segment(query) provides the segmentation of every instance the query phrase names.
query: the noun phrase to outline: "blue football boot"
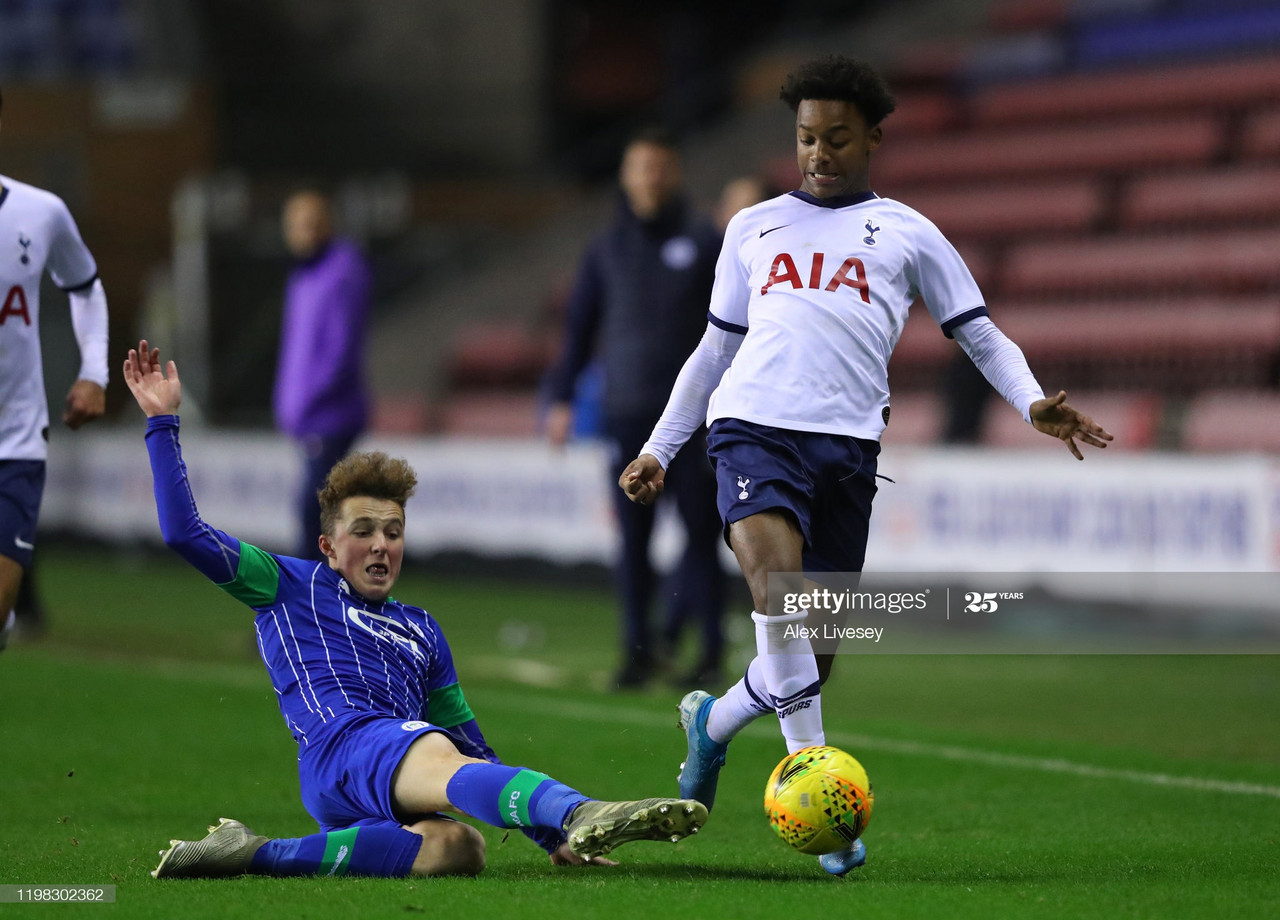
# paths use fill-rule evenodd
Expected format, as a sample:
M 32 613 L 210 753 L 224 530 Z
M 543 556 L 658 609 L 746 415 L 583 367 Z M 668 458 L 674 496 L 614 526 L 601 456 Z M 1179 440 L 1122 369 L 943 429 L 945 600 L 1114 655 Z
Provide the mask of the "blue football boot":
M 709 810 L 713 807 L 720 768 L 725 764 L 727 745 L 715 742 L 706 734 L 706 724 L 709 711 L 716 698 L 704 691 L 696 690 L 685 695 L 678 706 L 679 726 L 686 733 L 688 748 L 686 760 L 681 765 L 681 771 L 678 777 L 681 798 L 697 800 Z
M 821 855 L 818 860 L 822 868 L 828 873 L 837 877 L 842 877 L 855 868 L 862 866 L 866 860 L 866 847 L 860 839 L 846 848 L 832 853 Z

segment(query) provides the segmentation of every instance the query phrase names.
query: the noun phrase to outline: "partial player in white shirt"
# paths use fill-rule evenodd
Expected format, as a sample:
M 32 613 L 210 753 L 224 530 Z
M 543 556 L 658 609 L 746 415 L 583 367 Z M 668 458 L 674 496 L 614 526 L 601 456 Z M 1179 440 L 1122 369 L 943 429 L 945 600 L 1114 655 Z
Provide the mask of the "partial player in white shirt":
M 880 198 L 870 189 L 869 160 L 883 138 L 880 123 L 896 105 L 882 77 L 866 64 L 838 56 L 810 62 L 789 77 L 781 96 L 796 113 L 797 160 L 802 177 L 800 189 L 742 211 L 730 223 L 718 265 L 706 333 L 681 373 L 666 409 L 639 457 L 625 469 L 618 483 L 635 502 L 651 503 L 662 490 L 668 460 L 705 418 L 726 534 L 753 595 L 757 654 L 743 679 L 718 699 L 698 690 L 683 699 L 679 711 L 690 749 L 680 777 L 681 795 L 711 806 L 728 742 L 755 717 L 776 711 L 789 752 L 824 743 L 820 691 L 834 656 L 817 655 L 798 623 L 805 617 L 767 609 L 769 572 L 861 572 L 875 484 L 879 437 L 889 419 L 888 362 L 914 300 L 921 299 L 946 336 L 954 336 L 990 382 L 1037 430 L 1063 440 L 1077 459 L 1083 459 L 1076 440 L 1101 448 L 1112 436 L 1066 402 L 1064 391 L 1045 399 L 1020 350 L 991 322 L 980 291 L 955 249 L 926 218 L 899 202 Z M 859 840 L 847 849 L 821 858 L 824 870 L 840 876 L 866 859 Z
M 45 271 L 69 296 L 73 327 L 81 358 L 81 369 L 66 398 L 62 421 L 73 430 L 103 414 L 106 404 L 108 320 L 106 298 L 93 257 L 86 248 L 64 201 L 50 193 L 0 174 L 0 649 L 13 625 L 12 609 L 25 571 L 30 567 L 35 540 L 35 525 L 44 484 L 49 422 L 39 335 L 40 283 Z

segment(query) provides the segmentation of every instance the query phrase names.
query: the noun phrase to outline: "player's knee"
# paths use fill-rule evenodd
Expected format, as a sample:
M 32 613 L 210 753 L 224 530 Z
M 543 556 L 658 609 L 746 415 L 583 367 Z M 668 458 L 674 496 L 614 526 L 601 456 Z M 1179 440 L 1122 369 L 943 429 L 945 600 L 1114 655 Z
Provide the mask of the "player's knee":
M 478 830 L 467 824 L 453 821 L 427 820 L 411 825 L 408 829 L 423 836 L 423 842 L 412 868 L 413 875 L 432 876 L 476 876 L 482 872 L 486 863 L 486 846 L 484 838 Z

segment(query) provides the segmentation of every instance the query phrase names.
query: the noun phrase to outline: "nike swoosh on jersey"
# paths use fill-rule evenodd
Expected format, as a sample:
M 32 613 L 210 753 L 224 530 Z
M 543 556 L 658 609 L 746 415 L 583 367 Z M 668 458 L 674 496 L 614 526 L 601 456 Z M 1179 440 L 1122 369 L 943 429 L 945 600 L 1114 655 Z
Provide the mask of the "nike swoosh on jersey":
M 14 541 L 15 545 L 20 549 L 29 551 L 34 549 L 34 544 L 15 536 Z
M 760 238 L 779 229 L 782 229 L 790 225 L 782 225 L 766 230 L 761 230 L 759 234 Z

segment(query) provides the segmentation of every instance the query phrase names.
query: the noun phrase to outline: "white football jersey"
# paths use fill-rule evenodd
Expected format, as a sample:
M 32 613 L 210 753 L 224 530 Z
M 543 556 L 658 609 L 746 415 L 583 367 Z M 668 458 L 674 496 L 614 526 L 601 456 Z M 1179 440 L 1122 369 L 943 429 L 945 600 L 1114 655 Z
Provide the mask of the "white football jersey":
M 889 401 L 887 364 L 906 322 L 909 307 L 919 297 L 946 334 L 958 324 L 987 313 L 981 293 L 959 254 L 932 223 L 905 204 L 869 193 L 837 199 L 819 199 L 802 192 L 792 192 L 740 211 L 730 222 L 717 268 L 709 319 L 719 327 L 746 335 L 709 403 L 707 421 L 728 417 L 788 429 L 879 439 L 886 424 Z
M 47 270 L 55 283 L 68 292 L 88 289 L 97 278 L 97 268 L 64 202 L 56 195 L 0 175 L 0 459 L 45 460 L 48 417 L 39 334 L 39 293 L 42 274 Z

